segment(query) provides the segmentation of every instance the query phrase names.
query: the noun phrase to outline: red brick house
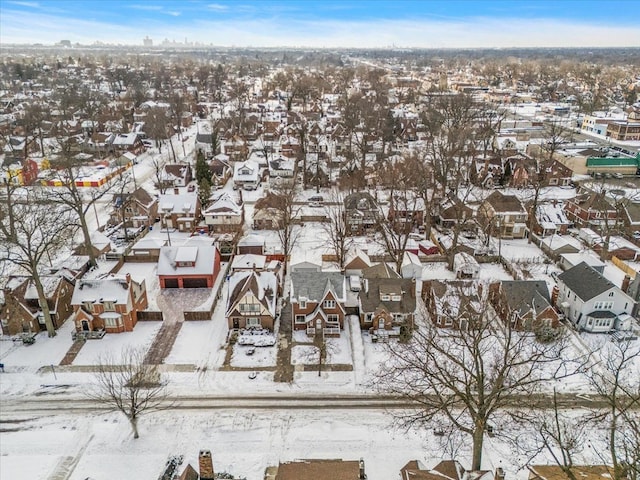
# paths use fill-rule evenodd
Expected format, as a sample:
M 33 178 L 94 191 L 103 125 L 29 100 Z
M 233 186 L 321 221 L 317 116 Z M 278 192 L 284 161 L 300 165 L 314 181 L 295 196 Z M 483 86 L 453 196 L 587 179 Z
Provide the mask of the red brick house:
M 137 282 L 131 279 L 130 275 L 122 276 L 112 275 L 106 278 L 91 280 L 85 280 L 81 279 L 76 283 L 71 303 L 75 313 L 75 324 L 77 332 L 99 331 L 103 330 L 110 333 L 132 332 L 137 322 L 137 312 L 147 308 L 147 297 L 145 281 Z
M 37 332 L 46 329 L 42 312 L 39 302 L 38 295 L 32 278 L 27 276 L 15 276 L 9 278 L 3 290 L 4 300 L 0 306 L 0 320 L 2 327 L 2 334 L 7 335 L 14 335 L 25 332 Z M 40 275 L 49 308 L 53 325 L 55 329 L 59 328 L 63 323 L 73 312 L 71 305 L 71 298 L 74 290 L 73 279 L 73 272 L 69 271 L 72 275 Z
M 558 327 L 560 319 L 551 302 L 548 287 L 545 281 L 539 280 L 529 281 L 504 281 L 490 285 L 489 299 L 502 322 L 514 329 L 530 331 L 542 326 Z
M 486 294 L 482 283 L 476 280 L 453 280 L 447 281 L 434 280 L 422 283 L 422 296 L 429 316 L 434 325 L 441 328 L 461 329 L 466 330 L 482 315 Z
M 344 326 L 346 291 L 346 284 L 344 275 L 339 272 L 315 272 L 293 271 L 291 275 L 291 286 L 290 295 L 292 311 L 293 330 L 306 330 L 308 335 L 314 335 L 319 332 L 326 336 L 339 336 Z
M 273 331 L 275 321 L 277 314 L 278 277 L 274 272 L 266 271 L 255 271 L 249 270 L 236 272 L 229 278 L 229 297 L 227 301 L 226 316 L 229 329 L 252 328 L 264 328 Z
M 220 254 L 216 246 L 202 242 L 194 242 L 181 246 L 161 246 L 157 270 L 161 288 L 213 288 L 217 276 L 220 270 Z
M 612 227 L 618 219 L 618 213 L 615 207 L 608 202 L 604 193 L 590 192 L 578 195 L 574 198 L 566 201 L 564 207 L 568 219 L 578 227 L 594 227 L 597 229 L 601 226 L 607 223 Z
M 126 227 L 130 227 L 137 228 L 144 225 L 148 226 L 152 226 L 155 222 L 158 215 L 158 200 L 147 192 L 143 187 L 140 187 L 132 193 L 113 194 L 114 209 L 111 213 L 110 223 L 114 224 L 118 224 L 124 221 Z

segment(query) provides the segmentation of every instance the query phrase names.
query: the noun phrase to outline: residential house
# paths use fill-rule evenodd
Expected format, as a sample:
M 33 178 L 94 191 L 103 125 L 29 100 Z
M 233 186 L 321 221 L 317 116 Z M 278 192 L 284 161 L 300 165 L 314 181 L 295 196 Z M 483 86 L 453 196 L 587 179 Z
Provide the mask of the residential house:
M 484 157 L 480 158 L 475 158 L 473 161 L 470 172 L 470 180 L 474 185 L 481 186 L 485 188 L 492 188 L 501 184 L 504 173 L 504 168 L 502 159 L 499 157 Z
M 604 465 L 574 465 L 571 466 L 573 476 L 569 477 L 562 466 L 556 465 L 528 465 L 529 475 L 527 480 L 569 480 L 572 478 L 577 478 L 583 480 L 609 480 L 616 477 L 612 466 Z
M 119 153 L 126 152 L 130 152 L 139 155 L 143 153 L 145 149 L 140 136 L 135 133 L 121 133 L 114 136 L 111 144 L 115 152 Z
M 357 192 L 349 195 L 344 198 L 344 212 L 347 231 L 350 235 L 361 235 L 373 231 L 377 228 L 379 216 L 379 209 L 377 204 L 373 197 L 368 192 Z
M 294 178 L 295 160 L 290 159 L 280 156 L 268 162 L 269 164 L 269 182 L 271 186 L 280 185 L 284 183 L 292 183 Z
M 214 194 L 212 197 L 210 206 L 205 209 L 203 213 L 205 224 L 209 226 L 209 230 L 217 233 L 226 232 L 236 232 L 241 230 L 244 223 L 244 206 L 238 195 L 232 195 L 230 192 L 222 191 L 222 193 Z
M 133 330 L 137 322 L 137 316 L 138 312 L 147 308 L 147 295 L 145 281 L 135 282 L 128 273 L 125 277 L 112 275 L 106 278 L 91 280 L 80 279 L 76 283 L 71 302 L 75 313 L 74 319 L 77 332 L 105 331 L 111 333 L 129 332 Z
M 554 201 L 547 203 L 541 203 L 537 205 L 533 229 L 536 234 L 543 237 L 549 236 L 558 233 L 564 235 L 568 233 L 568 229 L 572 226 L 572 222 L 568 219 L 565 211 L 563 202 Z
M 608 259 L 614 257 L 614 256 L 621 260 L 636 261 L 640 256 L 640 247 L 639 247 L 630 241 L 622 237 L 611 235 L 608 239 L 608 245 L 606 245 L 606 255 L 603 256 Z M 603 255 L 603 250 L 605 247 L 606 237 L 603 237 L 602 239 L 593 245 L 593 250 L 601 256 Z
M 254 205 L 253 224 L 253 228 L 257 230 L 273 230 L 278 229 L 283 217 L 282 212 L 283 210 L 282 199 L 278 196 L 270 192 L 265 196 L 258 199 Z
M 307 272 L 293 271 L 291 275 L 290 301 L 292 308 L 293 330 L 306 330 L 308 335 L 314 335 L 320 333 L 326 336 L 339 336 L 344 325 L 346 292 L 346 283 L 344 275 L 339 272 Z
M 491 285 L 489 298 L 497 314 L 504 323 L 514 329 L 531 331 L 543 326 L 549 326 L 555 328 L 559 326 L 560 317 L 553 307 L 549 294 L 549 290 L 546 282 L 542 280 L 524 280 L 520 281 L 504 281 Z
M 260 182 L 260 171 L 257 163 L 251 160 L 247 160 L 246 162 L 242 162 L 234 164 L 233 185 L 234 189 L 243 188 L 246 190 L 255 190 L 258 186 Z
M 575 328 L 594 333 L 608 332 L 614 330 L 625 330 L 631 328 L 632 322 L 630 315 L 635 305 L 635 301 L 601 274 L 584 262 L 560 274 L 557 278 L 559 292 L 557 302 L 558 307 Z
M 193 174 L 191 166 L 189 163 L 177 163 L 173 164 L 165 164 L 159 178 L 162 188 L 184 187 L 191 182 L 193 178 Z
M 389 209 L 388 218 L 393 224 L 396 230 L 409 231 L 414 228 L 424 224 L 424 220 L 425 204 L 422 198 L 408 192 L 402 194 L 397 192 L 391 196 Z
M 276 273 L 268 271 L 246 270 L 233 272 L 228 281 L 229 294 L 226 307 L 226 316 L 229 329 L 254 328 L 263 328 L 273 331 L 275 321 L 277 317 L 277 306 L 278 278 Z
M 514 195 L 505 195 L 498 191 L 494 191 L 481 203 L 478 212 L 478 217 L 480 222 L 492 236 L 503 238 L 524 238 L 526 233 L 527 212 L 518 198 Z
M 432 280 L 423 282 L 422 295 L 431 320 L 435 326 L 442 328 L 466 329 L 472 328 L 475 323 L 482 320 L 487 295 L 482 283 L 477 280 L 453 280 L 449 281 Z
M 90 241 L 92 252 L 95 257 L 99 257 L 104 255 L 112 250 L 112 244 L 110 238 L 108 237 L 102 232 L 98 230 L 95 230 L 90 233 Z M 89 255 L 89 254 L 83 241 L 74 250 L 74 255 Z
M 495 474 L 490 471 L 468 471 L 458 462 L 454 460 L 444 460 L 439 463 L 432 469 L 428 469 L 419 460 L 411 460 L 400 471 L 400 476 L 401 480 L 504 480 L 504 475 L 501 469 L 497 469 Z
M 216 246 L 207 243 L 203 241 L 194 241 L 181 246 L 167 246 L 161 247 L 158 262 L 157 273 L 159 277 L 160 288 L 212 288 L 220 268 L 220 254 Z
M 521 154 L 509 157 L 504 160 L 505 167 L 506 185 L 513 188 L 525 188 L 531 185 L 537 180 L 538 174 L 538 167 L 535 159 Z
M 544 163 L 540 168 L 543 168 L 542 174 L 543 186 L 572 186 L 572 181 L 573 171 L 562 163 L 555 159 Z
M 160 194 L 158 200 L 158 212 L 161 218 L 163 228 L 168 230 L 177 229 L 182 232 L 194 232 L 200 218 L 200 201 L 197 193 L 187 193 L 185 194 Z
M 414 316 L 416 307 L 416 283 L 413 279 L 393 277 L 389 278 L 364 278 L 362 288 L 359 294 L 359 307 L 361 328 L 381 337 L 398 336 L 409 332 L 413 327 Z
M 463 229 L 468 224 L 472 222 L 473 214 L 473 210 L 466 204 L 457 197 L 452 196 L 443 201 L 440 206 L 437 222 L 442 228 L 452 228 L 457 225 L 460 225 Z
M 612 227 L 618 222 L 618 213 L 614 205 L 610 203 L 603 192 L 586 192 L 566 201 L 564 207 L 568 220 L 574 223 L 578 227 L 586 227 L 598 229 Z
M 263 480 L 366 480 L 365 465 L 363 460 L 352 460 L 352 461 L 337 459 L 304 459 L 287 462 L 281 462 L 276 468 L 270 467 L 266 469 L 266 474 Z
M 44 317 L 40 306 L 38 294 L 32 278 L 27 276 L 11 276 L 7 281 L 1 293 L 4 297 L 3 304 L 0 309 L 0 319 L 2 334 L 7 335 L 14 335 L 24 332 L 37 332 L 46 329 Z M 64 270 L 62 274 L 42 275 L 40 277 L 49 309 L 53 325 L 55 329 L 59 328 L 72 313 L 71 300 L 75 279 Z
M 158 217 L 158 199 L 145 190 L 142 186 L 131 193 L 117 193 L 113 194 L 114 211 L 111 212 L 110 223 L 116 225 L 122 223 L 127 227 L 137 228 L 144 225 L 148 226 L 152 226 Z

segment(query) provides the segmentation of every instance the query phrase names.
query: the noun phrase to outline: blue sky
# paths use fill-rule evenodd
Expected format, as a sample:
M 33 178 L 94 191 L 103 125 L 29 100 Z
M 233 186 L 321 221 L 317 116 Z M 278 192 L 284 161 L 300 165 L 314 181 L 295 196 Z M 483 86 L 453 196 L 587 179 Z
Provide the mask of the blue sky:
M 516 0 L 452 0 L 448 1 L 406 0 L 393 1 L 381 0 L 338 1 L 332 0 L 247 1 L 206 0 L 0 0 L 0 43 L 55 43 L 62 39 L 88 44 L 98 41 L 112 43 L 141 45 L 143 36 L 149 35 L 157 45 L 165 38 L 178 41 L 188 40 L 223 46 L 380 47 L 466 48 L 471 47 L 640 46 L 640 0 L 546 0 L 542 1 Z

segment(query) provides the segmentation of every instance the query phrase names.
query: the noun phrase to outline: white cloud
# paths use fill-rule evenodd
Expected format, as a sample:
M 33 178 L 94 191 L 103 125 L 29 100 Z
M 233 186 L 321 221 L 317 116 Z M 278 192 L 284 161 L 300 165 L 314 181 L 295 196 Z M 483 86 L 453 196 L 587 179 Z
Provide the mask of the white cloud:
M 167 11 L 162 13 L 166 13 L 168 15 L 176 17 L 181 15 L 181 12 L 177 11 Z
M 214 3 L 210 4 L 208 4 L 207 7 L 208 9 L 221 12 L 226 11 L 230 8 L 226 5 Z
M 9 3 L 15 5 L 32 8 L 40 8 L 41 6 L 38 2 L 20 1 L 11 1 L 7 3 Z
M 127 8 L 138 9 L 136 10 L 155 11 L 161 11 L 164 7 L 160 5 L 142 4 L 132 4 L 127 6 L 129 7 Z

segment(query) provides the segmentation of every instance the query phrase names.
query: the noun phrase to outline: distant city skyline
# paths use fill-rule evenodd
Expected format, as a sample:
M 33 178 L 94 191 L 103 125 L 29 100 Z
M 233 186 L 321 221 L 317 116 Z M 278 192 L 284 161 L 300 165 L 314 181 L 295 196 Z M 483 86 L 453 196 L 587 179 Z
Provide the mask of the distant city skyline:
M 331 0 L 248 1 L 200 0 L 79 1 L 75 0 L 0 0 L 0 44 L 55 44 L 62 40 L 89 45 L 96 42 L 143 46 L 143 38 L 147 36 L 158 46 L 164 40 L 221 46 L 251 47 L 337 47 L 484 48 L 537 47 L 640 47 L 640 25 L 637 20 L 640 0 L 582 1 L 574 0 L 544 1 L 454 0 L 450 1 L 386 0 L 339 1 Z

